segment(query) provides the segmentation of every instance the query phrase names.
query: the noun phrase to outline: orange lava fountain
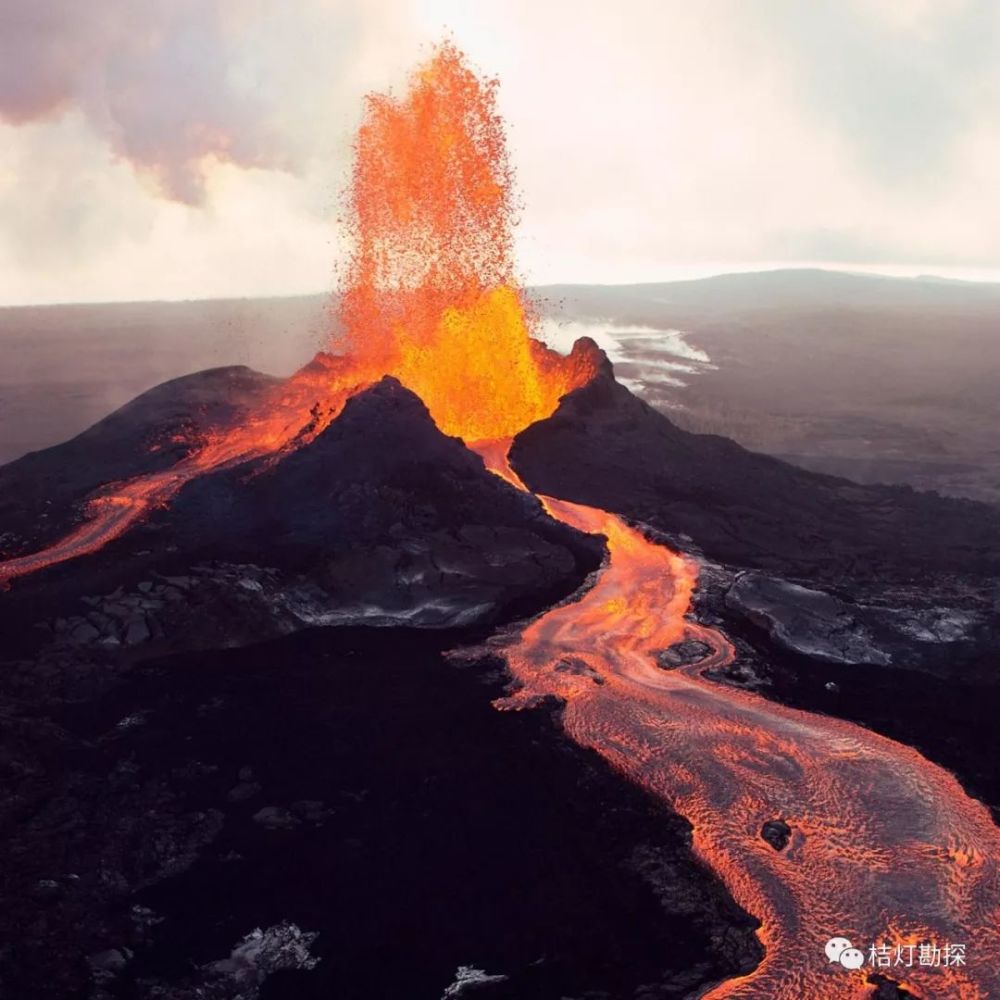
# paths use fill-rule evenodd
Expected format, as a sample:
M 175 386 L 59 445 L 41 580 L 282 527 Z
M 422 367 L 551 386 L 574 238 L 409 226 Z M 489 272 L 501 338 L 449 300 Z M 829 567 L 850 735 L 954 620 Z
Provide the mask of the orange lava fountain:
M 468 442 L 509 437 L 554 411 L 561 396 L 594 375 L 593 359 L 583 351 L 564 358 L 530 336 L 526 304 L 514 278 L 512 250 L 512 185 L 502 122 L 495 109 L 496 81 L 481 82 L 452 45 L 446 43 L 414 77 L 403 102 L 384 96 L 370 97 L 358 137 L 350 207 L 357 237 L 341 306 L 351 356 L 366 368 L 392 374 L 422 398 L 441 430 Z

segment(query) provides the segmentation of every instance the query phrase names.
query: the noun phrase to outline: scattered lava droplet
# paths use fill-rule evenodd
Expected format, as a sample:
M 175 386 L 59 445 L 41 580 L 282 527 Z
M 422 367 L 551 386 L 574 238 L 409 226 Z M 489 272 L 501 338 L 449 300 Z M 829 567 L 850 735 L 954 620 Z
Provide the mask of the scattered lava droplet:
M 366 369 L 392 374 L 423 399 L 439 428 L 468 442 L 509 437 L 553 412 L 563 394 L 591 379 L 596 369 L 593 354 L 577 349 L 568 358 L 550 350 L 530 335 L 530 312 L 514 277 L 512 179 L 502 122 L 495 108 L 496 80 L 480 81 L 455 47 L 447 43 L 412 77 L 405 98 L 370 97 L 358 137 L 349 208 L 356 239 L 342 296 L 341 315 L 350 354 Z

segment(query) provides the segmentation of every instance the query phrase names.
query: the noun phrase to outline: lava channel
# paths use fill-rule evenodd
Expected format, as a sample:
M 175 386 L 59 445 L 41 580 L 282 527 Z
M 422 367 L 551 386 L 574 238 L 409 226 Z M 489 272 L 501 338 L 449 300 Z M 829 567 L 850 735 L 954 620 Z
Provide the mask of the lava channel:
M 788 708 L 746 691 L 707 680 L 703 671 L 731 662 L 734 650 L 724 636 L 687 618 L 698 572 L 692 561 L 655 543 L 611 513 L 552 498 L 540 497 L 549 514 L 576 529 L 606 536 L 609 559 L 593 586 L 574 602 L 553 608 L 501 645 L 520 690 L 497 707 L 516 708 L 532 695 L 554 695 L 564 700 L 563 725 L 574 741 L 598 751 L 622 773 L 656 795 L 692 824 L 695 853 L 721 877 L 738 904 L 762 922 L 758 934 L 766 953 L 755 971 L 717 985 L 706 997 L 764 1000 L 845 1000 L 872 996 L 871 973 L 880 972 L 920 997 L 977 1000 L 1000 996 L 1000 833 L 985 806 L 967 795 L 954 777 L 913 750 L 851 723 Z M 903 948 L 923 942 L 966 945 L 966 967 L 918 966 L 914 947 L 914 967 L 848 969 L 827 960 L 823 946 L 833 936 L 845 936 L 868 955 L 872 944 Z M 683 639 L 697 639 L 712 649 L 706 660 L 670 671 L 657 665 L 656 653 Z M 494 472 L 523 489 L 499 441 L 476 448 Z M 793 829 L 788 845 L 779 852 L 761 837 L 763 824 L 780 817 Z

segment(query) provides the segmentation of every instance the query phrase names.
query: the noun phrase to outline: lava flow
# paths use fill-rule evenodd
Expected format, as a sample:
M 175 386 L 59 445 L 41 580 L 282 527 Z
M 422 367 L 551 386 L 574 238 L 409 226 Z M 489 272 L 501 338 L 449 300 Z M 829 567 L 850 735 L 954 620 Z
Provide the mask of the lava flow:
M 984 805 L 968 797 L 954 777 L 913 750 L 850 723 L 787 708 L 756 695 L 704 679 L 703 672 L 731 661 L 732 648 L 722 635 L 686 619 L 698 574 L 692 562 L 653 542 L 612 514 L 543 496 L 547 512 L 570 526 L 607 537 L 609 560 L 595 584 L 578 601 L 547 612 L 504 645 L 504 655 L 522 690 L 499 707 L 515 707 L 533 694 L 555 694 L 566 701 L 562 724 L 576 741 L 601 753 L 619 770 L 660 797 L 692 823 L 695 851 L 721 878 L 740 905 L 763 922 L 758 935 L 765 948 L 765 958 L 751 974 L 720 984 L 707 997 L 765 1000 L 845 1000 L 872 996 L 868 976 L 879 971 L 920 997 L 977 1000 L 1000 996 L 1000 833 Z M 871 945 L 887 946 L 890 964 L 901 947 L 902 965 L 853 971 L 827 961 L 823 946 L 833 936 L 846 936 L 868 955 Z M 712 652 L 696 665 L 670 670 L 657 666 L 656 654 L 682 639 L 700 639 Z M 966 945 L 967 966 L 919 966 L 919 943 Z M 785 850 L 778 852 L 760 836 L 764 823 L 781 818 L 793 828 Z M 480 450 L 493 471 L 523 489 L 501 446 Z
M 166 503 L 188 482 L 200 475 L 266 457 L 277 460 L 286 450 L 306 444 L 337 416 L 350 395 L 374 381 L 377 376 L 365 379 L 362 373 L 339 358 L 321 354 L 308 366 L 273 391 L 242 425 L 212 431 L 192 443 L 187 456 L 171 468 L 107 486 L 83 503 L 84 520 L 75 530 L 44 550 L 0 562 L 0 591 L 9 585 L 13 579 L 71 559 L 94 553 L 127 531 L 153 509 Z
M 1000 834 L 983 805 L 966 796 L 954 777 L 909 749 L 848 723 L 788 709 L 741 690 L 705 680 L 702 671 L 733 656 L 724 637 L 686 619 L 697 574 L 690 560 L 650 541 L 612 514 L 551 498 L 540 498 L 553 518 L 607 538 L 609 561 L 592 587 L 577 600 L 542 615 L 506 643 L 505 654 L 523 692 L 507 701 L 512 708 L 525 693 L 553 693 L 565 699 L 564 725 L 573 739 L 593 748 L 692 822 L 695 849 L 745 909 L 760 919 L 765 956 L 753 973 L 718 985 L 709 996 L 833 1000 L 870 995 L 869 967 L 854 971 L 827 963 L 823 946 L 830 937 L 845 935 L 858 945 L 965 944 L 968 965 L 879 969 L 923 996 L 977 1000 L 1000 995 Z M 260 459 L 275 461 L 319 435 L 354 393 L 390 373 L 422 397 L 439 428 L 474 445 L 492 470 L 524 489 L 505 459 L 510 437 L 553 413 L 562 395 L 592 378 L 599 358 L 583 344 L 565 359 L 530 337 L 531 316 L 514 276 L 511 237 L 511 181 L 492 83 L 482 83 L 447 44 L 413 78 L 406 98 L 371 97 L 358 138 L 350 208 L 356 239 L 340 304 L 347 350 L 321 356 L 275 391 L 242 425 L 211 432 L 175 468 L 108 487 L 88 502 L 87 519 L 74 533 L 43 552 L 0 563 L 0 582 L 95 550 L 123 533 L 152 507 L 166 502 L 194 476 Z M 655 654 L 683 638 L 698 638 L 713 651 L 698 667 L 661 670 Z M 777 852 L 760 836 L 763 823 L 780 817 L 793 828 L 789 845 Z

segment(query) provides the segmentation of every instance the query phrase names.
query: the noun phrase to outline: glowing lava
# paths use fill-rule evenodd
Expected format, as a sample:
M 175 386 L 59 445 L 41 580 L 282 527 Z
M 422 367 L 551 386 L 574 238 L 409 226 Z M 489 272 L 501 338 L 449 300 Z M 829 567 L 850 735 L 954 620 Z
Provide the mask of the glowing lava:
M 364 367 L 392 374 L 421 397 L 442 431 L 469 441 L 510 437 L 532 423 L 553 413 L 561 396 L 594 375 L 594 357 L 582 350 L 565 359 L 530 336 L 526 304 L 515 280 L 512 253 L 512 183 L 503 126 L 495 108 L 496 82 L 478 80 L 454 47 L 446 43 L 414 77 L 404 101 L 378 95 L 369 99 L 357 142 L 350 208 L 356 239 L 340 309 L 351 355 Z
M 255 459 L 267 458 L 276 461 L 288 450 L 308 443 L 339 414 L 349 396 L 371 383 L 342 359 L 321 354 L 309 365 L 269 394 L 263 404 L 256 408 L 244 424 L 212 432 L 191 442 L 189 454 L 172 468 L 119 483 L 109 484 L 84 504 L 84 520 L 74 531 L 44 550 L 0 562 L 0 591 L 11 584 L 12 579 L 97 551 L 126 532 L 153 509 L 166 503 L 188 482 L 205 473 L 233 467 Z
M 867 976 L 879 971 L 924 999 L 986 1000 L 1000 995 L 1000 833 L 984 805 L 968 797 L 954 777 L 913 750 L 850 723 L 786 708 L 756 695 L 704 679 L 702 671 L 732 661 L 732 648 L 721 634 L 685 619 L 697 576 L 693 563 L 651 541 L 611 513 L 543 497 L 548 513 L 571 526 L 607 537 L 609 560 L 596 582 L 577 602 L 555 608 L 503 643 L 504 654 L 522 690 L 499 707 L 514 707 L 532 694 L 555 694 L 565 699 L 564 726 L 573 739 L 602 753 L 617 769 L 659 796 L 692 823 L 695 851 L 722 879 L 740 905 L 763 922 L 758 935 L 767 953 L 758 968 L 747 976 L 722 983 L 706 996 L 763 1000 L 846 1000 L 872 996 Z M 825 959 L 824 944 L 831 936 L 844 935 L 867 953 L 871 944 L 888 945 L 891 962 L 898 944 L 913 965 L 850 971 Z M 713 652 L 699 664 L 670 671 L 658 667 L 655 654 L 686 637 L 705 642 Z M 919 966 L 917 943 L 967 945 L 965 967 Z M 794 832 L 784 851 L 777 852 L 760 836 L 764 822 L 785 819 Z M 514 485 L 520 485 L 499 443 L 480 451 L 489 466 Z

